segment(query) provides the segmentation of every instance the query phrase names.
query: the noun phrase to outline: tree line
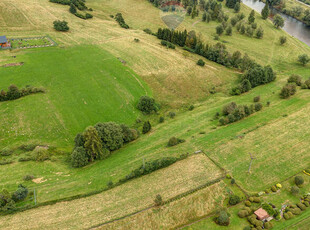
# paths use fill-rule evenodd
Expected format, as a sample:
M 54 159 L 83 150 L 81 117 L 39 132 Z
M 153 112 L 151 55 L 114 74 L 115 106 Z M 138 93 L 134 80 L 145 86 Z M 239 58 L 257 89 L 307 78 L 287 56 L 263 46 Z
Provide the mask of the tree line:
M 93 15 L 89 13 L 82 14 L 77 10 L 82 11 L 88 10 L 89 11 L 93 11 L 93 9 L 92 8 L 88 8 L 85 3 L 85 0 L 49 0 L 50 2 L 65 5 L 69 5 L 69 12 L 78 17 L 86 20 L 87 19 L 93 18 Z

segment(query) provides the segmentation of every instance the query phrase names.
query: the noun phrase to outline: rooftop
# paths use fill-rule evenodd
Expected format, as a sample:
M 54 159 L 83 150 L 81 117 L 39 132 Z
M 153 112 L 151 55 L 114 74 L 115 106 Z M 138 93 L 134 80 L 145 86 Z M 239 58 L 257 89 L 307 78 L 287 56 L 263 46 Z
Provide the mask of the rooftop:
M 259 209 L 254 212 L 254 214 L 259 218 L 257 219 L 261 220 L 265 219 L 269 217 L 268 213 L 262 208 L 259 208 Z
M 6 36 L 0 36 L 0 43 L 7 43 L 7 39 Z

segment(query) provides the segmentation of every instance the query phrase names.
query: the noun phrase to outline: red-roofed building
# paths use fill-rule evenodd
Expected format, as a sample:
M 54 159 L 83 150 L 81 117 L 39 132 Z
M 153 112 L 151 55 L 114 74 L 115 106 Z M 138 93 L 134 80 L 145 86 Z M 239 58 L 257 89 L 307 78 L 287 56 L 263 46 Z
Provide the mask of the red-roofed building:
M 11 46 L 11 45 L 8 41 L 6 37 L 7 36 L 0 36 L 0 48 L 10 48 Z
M 262 220 L 264 220 L 268 218 L 269 216 L 267 212 L 267 210 L 266 212 L 263 208 L 259 208 L 259 209 L 254 212 L 254 213 L 257 217 L 257 219 Z

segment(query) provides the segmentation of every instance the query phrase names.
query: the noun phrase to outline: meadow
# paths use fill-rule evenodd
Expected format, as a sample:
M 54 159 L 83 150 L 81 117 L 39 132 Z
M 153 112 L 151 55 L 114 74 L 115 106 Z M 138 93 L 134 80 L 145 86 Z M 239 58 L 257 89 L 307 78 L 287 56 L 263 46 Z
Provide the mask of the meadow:
M 257 193 L 309 167 L 309 105 L 310 90 L 298 90 L 297 94 L 286 100 L 280 99 L 279 92 L 290 74 L 300 74 L 304 80 L 309 78 L 309 65 L 305 67 L 297 63 L 297 55 L 304 53 L 310 54 L 310 48 L 281 30 L 275 28 L 269 20 L 263 21 L 256 12 L 256 22 L 265 29 L 264 39 L 250 38 L 233 30 L 233 36 L 224 35 L 219 38 L 231 52 L 239 50 L 264 65 L 270 64 L 277 71 L 277 81 L 258 87 L 236 98 L 229 95 L 230 88 L 235 85 L 240 72 L 219 65 L 204 59 L 206 64 L 203 68 L 196 65 L 199 56 L 187 52 L 179 48 L 170 51 L 161 46 L 157 38 L 141 31 L 148 27 L 154 32 L 165 24 L 160 20 L 160 11 L 145 0 L 88 0 L 88 6 L 94 8 L 94 19 L 83 21 L 68 13 L 67 7 L 38 0 L 5 0 L 0 3 L 0 24 L 8 36 L 41 36 L 49 34 L 60 46 L 31 50 L 1 51 L 0 64 L 24 62 L 24 66 L 0 68 L 0 86 L 5 89 L 12 83 L 20 87 L 28 85 L 45 88 L 47 93 L 28 96 L 14 101 L 0 102 L 0 133 L 0 148 L 17 146 L 32 143 L 57 147 L 52 161 L 40 162 L 17 162 L 18 152 L 12 165 L 0 165 L 1 187 L 13 191 L 20 182 L 36 190 L 38 203 L 80 195 L 104 189 L 109 181 L 116 182 L 146 161 L 202 150 L 230 173 L 239 185 L 249 193 Z M 27 226 L 41 228 L 47 225 L 62 227 L 69 223 L 89 227 L 151 205 L 157 193 L 167 194 L 166 198 L 196 186 L 218 175 L 218 169 L 207 160 L 203 158 L 190 163 L 190 158 L 169 167 L 94 196 L 30 210 L 7 217 L 0 217 L 12 229 L 20 227 L 16 220 L 31 218 Z M 153 128 L 151 132 L 115 152 L 106 160 L 96 162 L 80 169 L 70 167 L 68 160 L 76 133 L 83 131 L 87 126 L 106 121 L 117 121 L 140 128 L 135 122 L 137 118 L 151 121 Z M 191 220 L 207 215 L 212 212 L 200 203 L 200 199 L 214 207 L 214 201 L 206 194 L 213 193 L 207 188 L 200 193 L 194 194 L 187 200 L 181 200 L 163 207 L 162 212 L 148 211 L 147 218 L 158 220 L 164 215 L 171 224 L 178 214 Z M 232 101 L 242 104 L 252 104 L 254 97 L 260 95 L 263 110 L 230 125 L 220 126 L 214 116 L 226 104 Z M 204 41 L 214 44 L 216 22 L 201 22 L 201 15 L 193 20 L 188 16 L 178 29 L 195 30 Z M 162 110 L 157 114 L 144 116 L 134 108 L 141 95 L 151 95 L 162 104 Z M 69 21 L 70 33 L 57 33 L 52 28 L 52 21 L 60 18 Z M 122 12 L 127 23 L 131 26 L 131 30 L 123 30 L 109 15 Z M 185 139 L 185 143 L 169 148 L 166 143 L 173 136 Z M 192 216 L 181 208 L 194 202 L 199 212 Z M 25 182 L 21 179 L 29 173 L 41 179 L 41 183 Z M 210 218 L 197 225 L 197 229 L 207 226 L 218 228 Z M 143 221 L 145 213 L 131 218 L 134 227 Z M 232 226 L 246 226 L 246 222 L 233 218 Z M 281 35 L 287 36 L 288 43 L 281 47 L 278 40 Z M 117 207 L 107 202 L 111 197 L 120 199 Z M 250 152 L 256 157 L 248 174 Z M 88 222 L 80 223 L 86 209 L 90 217 Z M 221 186 L 214 185 L 214 189 L 221 193 L 225 187 L 221 181 Z M 241 11 L 248 15 L 251 10 L 243 5 Z M 177 113 L 173 120 L 168 115 L 169 110 Z M 159 116 L 165 116 L 164 124 L 158 124 Z M 190 104 L 196 105 L 193 111 L 187 111 Z M 148 186 L 148 193 L 143 194 L 143 186 Z M 237 213 L 239 207 L 233 207 L 230 212 Z M 223 8 L 230 15 L 234 14 L 231 9 Z M 216 88 L 217 94 L 211 95 L 211 88 Z M 174 179 L 178 176 L 185 177 L 185 181 Z M 172 173 L 167 172 L 175 167 L 179 170 Z M 38 222 L 38 215 L 47 216 Z M 73 209 L 77 213 L 76 217 L 70 215 Z M 122 64 L 117 58 L 125 60 L 126 64 Z M 134 38 L 138 38 L 141 42 L 134 42 Z M 117 223 L 106 228 L 117 227 Z M 160 224 L 153 226 L 168 227 Z M 128 209 L 121 210 L 128 204 Z M 94 204 L 99 211 L 95 212 Z M 135 207 L 137 201 L 142 202 Z

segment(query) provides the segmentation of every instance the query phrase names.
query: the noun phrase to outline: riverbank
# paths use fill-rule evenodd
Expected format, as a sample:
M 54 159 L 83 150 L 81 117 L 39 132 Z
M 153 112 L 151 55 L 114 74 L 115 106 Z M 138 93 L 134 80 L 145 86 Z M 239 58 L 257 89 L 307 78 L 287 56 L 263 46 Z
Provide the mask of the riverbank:
M 284 26 L 282 29 L 292 36 L 295 37 L 307 45 L 310 46 L 310 27 L 305 24 L 304 22 L 293 17 L 287 15 L 283 13 L 278 9 L 274 8 L 272 8 L 271 13 L 272 15 L 277 14 L 281 15 L 284 19 L 285 21 Z M 250 0 L 243 0 L 242 3 L 247 6 L 253 9 L 259 13 L 261 13 L 262 9 L 264 8 L 265 4 L 266 3 L 262 2 L 267 0 L 260 1 Z

